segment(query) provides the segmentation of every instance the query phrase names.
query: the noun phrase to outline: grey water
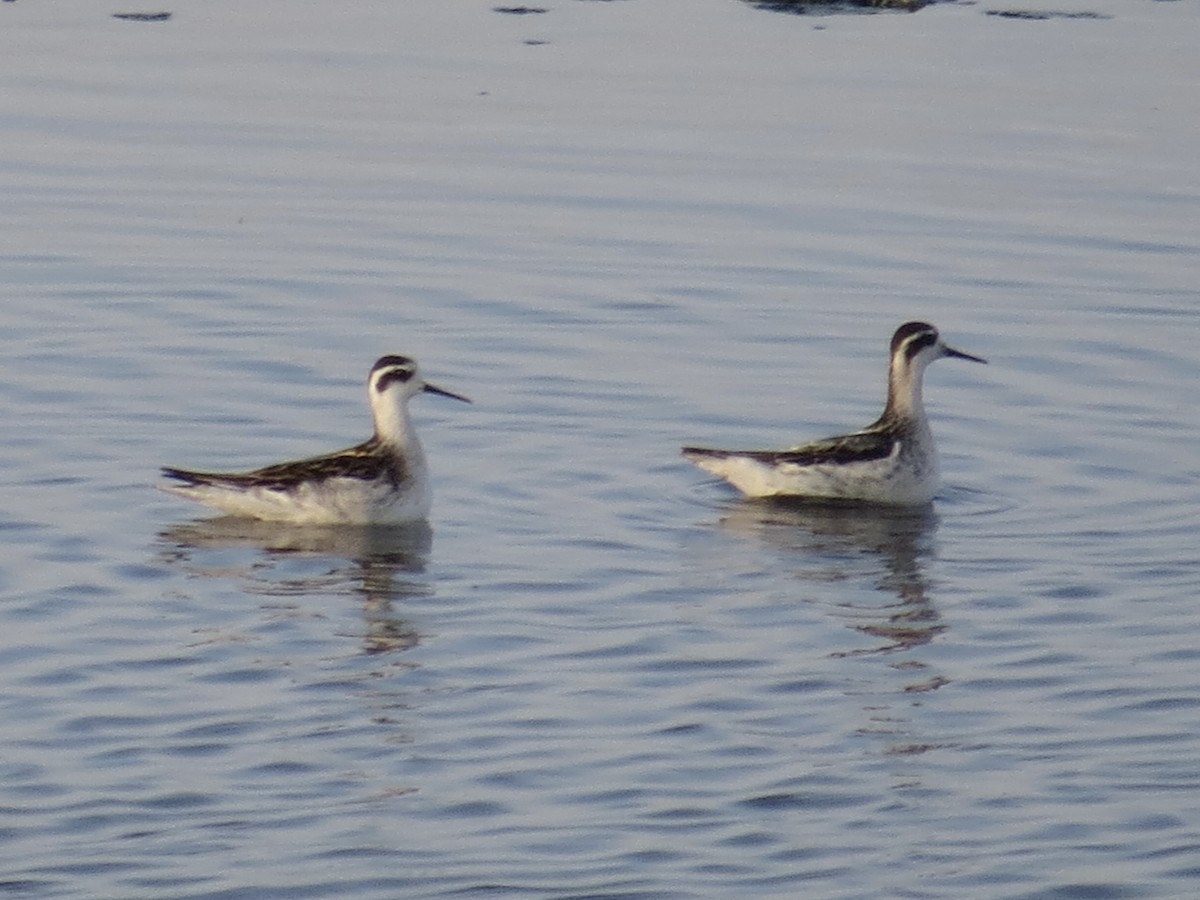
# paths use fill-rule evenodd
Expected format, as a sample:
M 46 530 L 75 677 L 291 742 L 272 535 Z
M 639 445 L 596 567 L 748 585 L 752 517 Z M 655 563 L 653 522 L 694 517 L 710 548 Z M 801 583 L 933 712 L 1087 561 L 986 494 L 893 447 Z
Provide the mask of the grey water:
M 733 0 L 552 0 L 523 15 L 479 3 L 180 3 L 160 8 L 20 0 L 0 6 L 0 895 L 31 898 L 510 897 L 575 898 L 1183 898 L 1200 884 L 1200 413 L 1200 161 L 1196 4 L 1187 2 L 937 3 L 914 13 L 792 15 Z M 473 398 L 473 407 L 420 397 L 413 406 L 436 479 L 428 529 L 301 529 L 225 520 L 153 489 L 158 465 L 239 469 L 344 447 L 367 437 L 366 371 L 382 353 L 413 354 L 433 382 Z M 945 486 L 930 510 L 900 513 L 748 503 L 677 456 L 682 443 L 777 448 L 868 424 L 882 406 L 887 342 L 897 324 L 919 317 L 989 367 L 939 361 L 926 375 L 926 400 L 943 456 Z M 146 22 L 112 14 L 171 12 Z

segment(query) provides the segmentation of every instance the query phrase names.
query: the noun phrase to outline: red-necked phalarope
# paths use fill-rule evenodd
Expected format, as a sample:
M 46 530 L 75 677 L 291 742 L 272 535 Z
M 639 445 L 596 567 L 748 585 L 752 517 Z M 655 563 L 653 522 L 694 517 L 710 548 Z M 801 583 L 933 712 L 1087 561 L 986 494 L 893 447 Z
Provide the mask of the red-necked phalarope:
M 923 322 L 909 322 L 897 329 L 891 341 L 887 404 L 879 419 L 863 430 L 782 451 L 735 451 L 685 447 L 682 454 L 707 472 L 723 477 L 749 497 L 802 497 L 898 505 L 922 505 L 931 501 L 939 484 L 938 454 L 922 403 L 922 377 L 928 364 L 942 357 L 955 357 L 982 363 L 987 361 L 954 349 L 942 342 L 935 327 Z
M 424 453 L 408 413 L 407 402 L 418 393 L 429 392 L 470 403 L 467 398 L 423 382 L 415 360 L 390 354 L 379 359 L 369 373 L 368 388 L 374 424 L 374 436 L 360 445 L 327 455 L 283 463 L 243 473 L 210 473 L 163 468 L 163 475 L 182 483 L 162 486 L 166 491 L 209 505 L 232 515 L 304 524 L 395 524 L 425 520 L 431 508 L 431 489 Z

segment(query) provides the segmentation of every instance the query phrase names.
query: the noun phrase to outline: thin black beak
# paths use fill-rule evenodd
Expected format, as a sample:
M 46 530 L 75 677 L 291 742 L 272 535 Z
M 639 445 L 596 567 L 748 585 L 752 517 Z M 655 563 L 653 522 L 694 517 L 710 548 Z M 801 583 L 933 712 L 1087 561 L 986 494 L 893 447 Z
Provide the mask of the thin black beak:
M 980 357 L 968 354 L 957 350 L 943 344 L 943 348 L 945 356 L 960 358 L 979 363 L 987 364 L 987 360 Z
M 427 383 L 424 386 L 423 391 L 436 394 L 468 403 L 472 402 L 469 398 L 443 389 L 431 384 Z

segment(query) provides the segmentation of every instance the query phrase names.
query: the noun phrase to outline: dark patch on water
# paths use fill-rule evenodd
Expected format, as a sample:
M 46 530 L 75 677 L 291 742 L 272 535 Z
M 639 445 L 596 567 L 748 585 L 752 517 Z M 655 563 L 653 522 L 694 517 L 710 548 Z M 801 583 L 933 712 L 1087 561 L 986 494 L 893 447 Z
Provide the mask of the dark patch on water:
M 868 13 L 887 11 L 916 12 L 928 4 L 929 0 L 746 0 L 756 9 L 797 14 Z
M 168 12 L 157 12 L 153 13 L 135 12 L 125 12 L 123 13 L 114 13 L 113 18 L 127 21 L 148 22 L 156 22 L 167 21 L 172 17 L 172 13 Z
M 1039 21 L 1053 19 L 1103 20 L 1112 19 L 1112 15 L 1089 11 L 1068 12 L 1064 11 L 1017 9 L 1008 9 L 1006 10 L 986 10 L 985 15 L 1006 18 Z

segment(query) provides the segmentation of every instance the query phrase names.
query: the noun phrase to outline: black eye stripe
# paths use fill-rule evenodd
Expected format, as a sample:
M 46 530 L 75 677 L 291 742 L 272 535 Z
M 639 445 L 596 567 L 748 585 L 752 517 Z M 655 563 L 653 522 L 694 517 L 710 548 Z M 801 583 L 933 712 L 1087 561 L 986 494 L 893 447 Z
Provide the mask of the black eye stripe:
M 404 383 L 409 381 L 414 375 L 414 371 L 411 366 L 406 365 L 384 369 L 378 376 L 376 380 L 375 385 L 377 392 L 384 392 L 392 383 L 397 382 Z
M 936 333 L 925 332 L 919 334 L 911 339 L 905 349 L 905 354 L 908 359 L 912 359 L 925 348 L 936 344 L 938 339 Z
M 931 335 L 933 341 L 937 341 L 937 332 L 935 328 L 927 323 L 913 321 L 900 326 L 895 333 L 891 342 L 890 351 L 893 356 L 898 352 L 900 348 L 915 338 L 922 335 Z
M 378 359 L 372 368 L 371 379 L 376 391 L 382 393 L 394 382 L 408 382 L 416 372 L 416 363 L 408 357 L 397 355 L 387 355 Z

